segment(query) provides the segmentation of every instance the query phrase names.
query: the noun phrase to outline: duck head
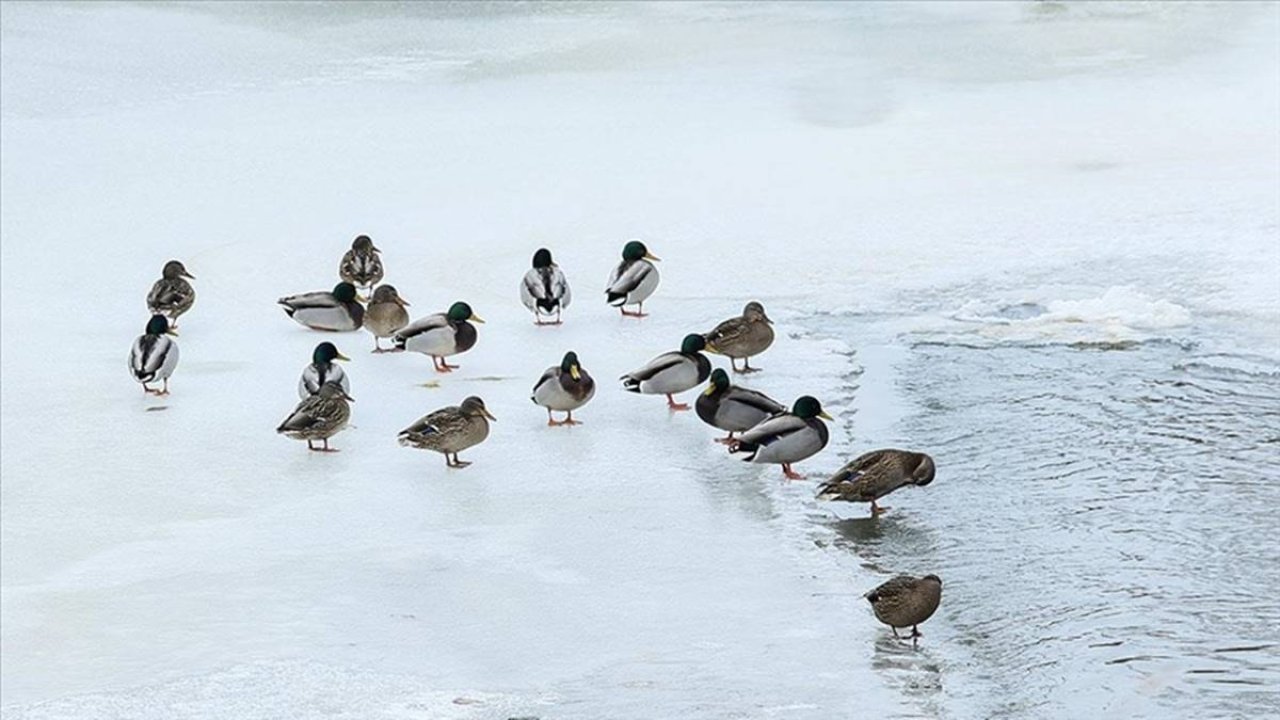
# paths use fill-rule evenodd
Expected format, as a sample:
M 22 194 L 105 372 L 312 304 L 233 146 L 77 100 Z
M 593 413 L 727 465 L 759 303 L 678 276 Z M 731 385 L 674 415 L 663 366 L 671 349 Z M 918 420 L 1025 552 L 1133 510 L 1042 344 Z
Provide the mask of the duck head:
M 331 293 L 337 301 L 344 303 L 356 301 L 357 294 L 355 287 L 351 283 L 345 282 L 341 282 L 335 286 Z
M 547 248 L 541 248 L 535 252 L 532 261 L 532 268 L 539 269 L 553 267 L 556 265 L 553 261 L 551 253 Z
M 380 254 L 380 250 L 374 246 L 373 241 L 366 235 L 359 235 L 354 240 L 352 244 L 352 249 L 358 253 L 363 254 L 367 254 L 371 252 Z
M 934 462 L 930 456 L 926 454 L 920 454 L 920 460 L 912 474 L 914 485 L 923 486 L 930 484 L 934 479 L 936 470 Z
M 574 381 L 579 381 L 582 376 L 581 368 L 578 357 L 575 352 L 569 351 L 564 356 L 560 368 L 562 372 L 569 373 Z
M 661 259 L 651 254 L 643 242 L 633 240 L 628 242 L 624 247 L 622 253 L 623 260 L 634 261 L 641 259 L 656 261 Z
M 772 323 L 771 319 L 766 314 L 762 304 L 753 300 L 744 307 L 743 317 L 749 321 L 758 322 Z
M 459 408 L 464 415 L 475 417 L 483 417 L 493 421 L 497 419 L 488 412 L 483 400 L 476 396 L 470 396 L 463 400 Z
M 372 296 L 371 303 L 394 303 L 406 308 L 410 303 L 399 296 L 395 287 L 388 284 L 384 284 L 377 287 Z
M 317 345 L 313 352 L 313 362 L 317 365 L 326 365 L 335 360 L 348 361 L 351 359 L 340 353 L 332 342 L 324 342 Z
M 730 385 L 728 374 L 722 369 L 717 368 L 712 373 L 710 377 L 708 386 L 704 393 L 705 395 L 710 396 L 714 395 L 727 389 Z
M 469 321 L 480 323 L 486 322 L 473 312 L 469 304 L 460 301 L 452 304 L 446 314 L 448 319 L 453 322 L 458 322 Z
M 706 342 L 705 337 L 699 334 L 689 334 L 683 339 L 681 347 L 681 354 L 691 355 L 700 352 L 706 348 Z
M 151 317 L 146 326 L 144 332 L 149 335 L 163 335 L 178 336 L 177 332 L 170 328 L 168 320 L 165 316 L 157 314 Z
M 191 279 L 195 279 L 195 277 L 187 272 L 182 262 L 176 260 L 172 260 L 166 263 L 162 271 L 162 276 L 166 279 L 176 279 L 180 277 Z
M 821 418 L 828 420 L 833 420 L 832 416 L 825 412 L 817 399 L 811 396 L 806 395 L 797 399 L 793 407 L 792 414 L 802 419 Z

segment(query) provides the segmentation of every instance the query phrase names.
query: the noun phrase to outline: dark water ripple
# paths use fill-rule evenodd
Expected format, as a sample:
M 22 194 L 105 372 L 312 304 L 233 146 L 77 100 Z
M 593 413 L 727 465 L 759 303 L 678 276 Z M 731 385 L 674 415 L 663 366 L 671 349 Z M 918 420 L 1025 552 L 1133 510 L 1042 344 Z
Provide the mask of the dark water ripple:
M 998 717 L 1079 717 L 1096 712 L 1117 717 L 1273 717 L 1280 714 L 1280 404 L 1280 373 L 1268 368 L 1252 371 L 1194 358 L 1195 347 L 1181 343 L 1147 343 L 1110 352 L 1059 345 L 980 347 L 926 341 L 913 346 L 898 383 L 912 409 L 893 432 L 935 455 L 939 480 L 878 521 L 848 520 L 835 525 L 838 540 L 876 570 L 935 567 L 946 583 L 943 613 L 978 666 L 951 669 L 954 685 L 967 673 L 995 687 L 997 697 L 981 698 L 987 714 Z

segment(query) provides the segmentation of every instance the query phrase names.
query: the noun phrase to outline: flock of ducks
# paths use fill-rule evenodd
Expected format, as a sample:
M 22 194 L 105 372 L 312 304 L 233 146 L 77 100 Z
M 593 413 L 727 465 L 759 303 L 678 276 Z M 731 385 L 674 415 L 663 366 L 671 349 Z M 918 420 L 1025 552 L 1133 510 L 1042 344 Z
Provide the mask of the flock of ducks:
M 709 332 L 686 335 L 679 349 L 664 353 L 620 378 L 625 391 L 665 396 L 670 411 L 690 410 L 690 405 L 677 402 L 674 396 L 707 383 L 693 405 L 700 420 L 728 434 L 715 440 L 747 462 L 780 465 L 786 480 L 804 479 L 792 466 L 820 452 L 830 440 L 825 420 L 832 419 L 814 396 L 800 396 L 789 408 L 761 392 L 732 384 L 726 370 L 714 368 L 704 351 L 728 357 L 733 374 L 759 373 L 749 360 L 767 350 L 775 340 L 772 322 L 759 302 L 748 302 L 740 316 L 724 320 Z M 430 357 L 438 374 L 458 369 L 447 360 L 473 349 L 478 339 L 477 323 L 485 323 L 466 302 L 454 302 L 446 311 L 410 321 L 407 302 L 392 285 L 381 283 L 385 272 L 380 251 L 368 236 L 360 235 L 339 262 L 339 283 L 331 290 L 289 295 L 278 300 L 288 317 L 313 330 L 340 332 L 367 329 L 374 337 L 374 353 L 413 351 Z M 194 305 L 195 293 L 183 263 L 170 260 L 146 297 L 151 317 L 133 345 L 129 365 L 135 379 L 147 394 L 168 395 L 168 383 L 178 363 L 177 320 Z M 350 381 L 338 361 L 348 360 L 332 342 L 320 342 L 298 380 L 300 401 L 276 432 L 307 443 L 309 451 L 336 452 L 328 441 L 348 425 L 351 413 Z M 891 448 L 865 453 L 848 463 L 818 487 L 818 500 L 869 503 L 873 518 L 888 509 L 877 502 L 900 487 L 928 485 L 935 477 L 934 461 L 926 454 Z M 467 467 L 458 454 L 485 441 L 494 418 L 481 398 L 474 396 L 421 417 L 398 434 L 400 445 L 441 453 L 450 469 Z M 934 574 L 920 578 L 900 574 L 865 595 L 878 619 L 893 629 L 910 628 L 913 643 L 920 635 L 917 627 L 936 611 L 941 599 L 941 580 Z M 532 387 L 531 400 L 546 410 L 548 427 L 579 425 L 572 415 L 595 397 L 595 382 L 571 350 L 558 365 L 548 368 Z M 644 318 L 643 305 L 661 282 L 656 258 L 640 240 L 624 245 L 621 261 L 610 274 L 605 291 L 606 301 L 627 317 Z M 521 283 L 519 295 L 538 325 L 560 325 L 573 297 L 567 279 L 547 248 L 537 250 Z

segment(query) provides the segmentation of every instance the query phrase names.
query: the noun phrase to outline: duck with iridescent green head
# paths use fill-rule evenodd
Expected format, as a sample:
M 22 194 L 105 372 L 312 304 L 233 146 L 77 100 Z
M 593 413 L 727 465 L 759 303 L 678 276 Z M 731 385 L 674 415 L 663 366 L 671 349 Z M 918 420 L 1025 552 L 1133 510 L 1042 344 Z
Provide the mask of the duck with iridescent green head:
M 152 316 L 145 328 L 144 333 L 135 340 L 131 350 L 129 364 L 132 376 L 142 385 L 145 394 L 168 395 L 168 380 L 176 367 L 179 357 L 178 344 L 170 338 L 178 334 L 171 328 L 166 317 L 160 313 Z M 162 389 L 151 389 L 147 384 L 159 381 L 163 383 Z
M 324 342 L 317 345 L 313 352 L 312 362 L 305 367 L 299 380 L 297 390 L 300 398 L 304 399 L 317 393 L 327 382 L 339 383 L 344 392 L 350 393 L 350 380 L 341 366 L 334 361 L 350 361 L 348 357 L 339 352 L 334 343 Z
M 398 331 L 392 338 L 396 350 L 418 352 L 432 357 L 434 367 L 437 372 L 450 372 L 460 366 L 447 364 L 445 358 L 468 351 L 476 344 L 478 333 L 472 322 L 484 323 L 483 319 L 474 313 L 466 302 L 454 302 L 447 312 L 435 314 L 416 320 Z
M 327 331 L 353 331 L 361 328 L 365 312 L 364 308 L 357 300 L 355 285 L 344 281 L 335 286 L 332 291 L 321 291 L 305 293 L 280 298 L 278 302 L 292 319 L 308 328 Z
M 548 426 L 570 426 L 582 424 L 572 418 L 572 412 L 586 404 L 594 396 L 595 388 L 594 380 L 581 366 L 576 352 L 570 351 L 565 354 L 560 365 L 548 368 L 539 379 L 533 388 L 531 398 L 534 403 L 547 409 L 548 417 Z M 567 414 L 565 419 L 558 421 L 553 418 L 552 411 L 561 411 Z
M 749 430 L 775 414 L 786 412 L 786 407 L 760 392 L 731 384 L 727 373 L 722 369 L 717 368 L 712 372 L 708 386 L 695 402 L 696 413 L 706 423 L 729 433 L 727 437 L 717 438 L 716 442 L 727 444 L 735 440 L 734 433 Z
M 796 473 L 791 468 L 792 464 L 812 456 L 824 448 L 829 440 L 829 431 L 821 419 L 832 420 L 831 416 L 824 411 L 819 401 L 811 396 L 801 396 L 795 403 L 791 411 L 773 416 L 750 429 L 728 444 L 730 453 L 746 453 L 745 462 L 781 464 L 786 479 L 804 479 L 804 475 Z
M 680 350 L 662 354 L 654 358 L 644 366 L 621 377 L 625 389 L 633 393 L 666 395 L 669 409 L 673 411 L 689 410 L 690 405 L 676 403 L 672 395 L 689 390 L 707 380 L 712 370 L 710 360 L 701 352 L 705 347 L 705 339 L 699 333 L 685 336 Z
M 660 280 L 659 272 L 652 262 L 660 259 L 650 253 L 644 243 L 634 240 L 626 243 L 622 252 L 622 262 L 614 268 L 609 278 L 606 290 L 607 303 L 619 308 L 623 316 L 644 317 L 643 303 L 656 289 Z M 629 305 L 638 305 L 636 312 L 628 312 L 625 308 Z

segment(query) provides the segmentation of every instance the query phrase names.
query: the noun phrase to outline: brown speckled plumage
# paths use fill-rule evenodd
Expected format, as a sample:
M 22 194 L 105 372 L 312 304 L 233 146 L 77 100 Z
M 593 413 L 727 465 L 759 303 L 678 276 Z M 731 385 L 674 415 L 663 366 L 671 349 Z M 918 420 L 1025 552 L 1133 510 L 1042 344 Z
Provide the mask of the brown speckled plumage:
M 854 502 L 869 502 L 873 504 L 873 511 L 878 512 L 875 501 L 901 487 L 908 485 L 927 485 L 934 479 L 935 467 L 931 457 L 923 453 L 893 449 L 883 449 L 866 453 L 852 460 L 819 487 L 817 497 L 822 500 Z
M 912 628 L 912 639 L 921 636 L 916 627 L 932 616 L 940 604 L 942 583 L 938 576 L 930 574 L 920 578 L 902 575 L 893 578 L 864 595 L 872 606 L 876 618 L 892 628 L 896 637 L 898 628 Z
M 457 459 L 458 452 L 478 444 L 486 439 L 489 433 L 489 421 L 494 419 L 480 398 L 472 396 L 467 398 L 458 406 L 449 406 L 430 413 L 399 433 L 399 443 L 405 446 L 435 451 L 444 454 L 448 467 L 464 467 L 470 464 Z
M 774 331 L 762 305 L 754 301 L 747 304 L 741 316 L 725 320 L 705 335 L 708 351 L 730 357 L 732 368 L 735 372 L 750 372 L 749 358 L 766 350 L 774 341 Z M 744 368 L 739 370 L 733 361 L 740 358 L 744 360 Z

